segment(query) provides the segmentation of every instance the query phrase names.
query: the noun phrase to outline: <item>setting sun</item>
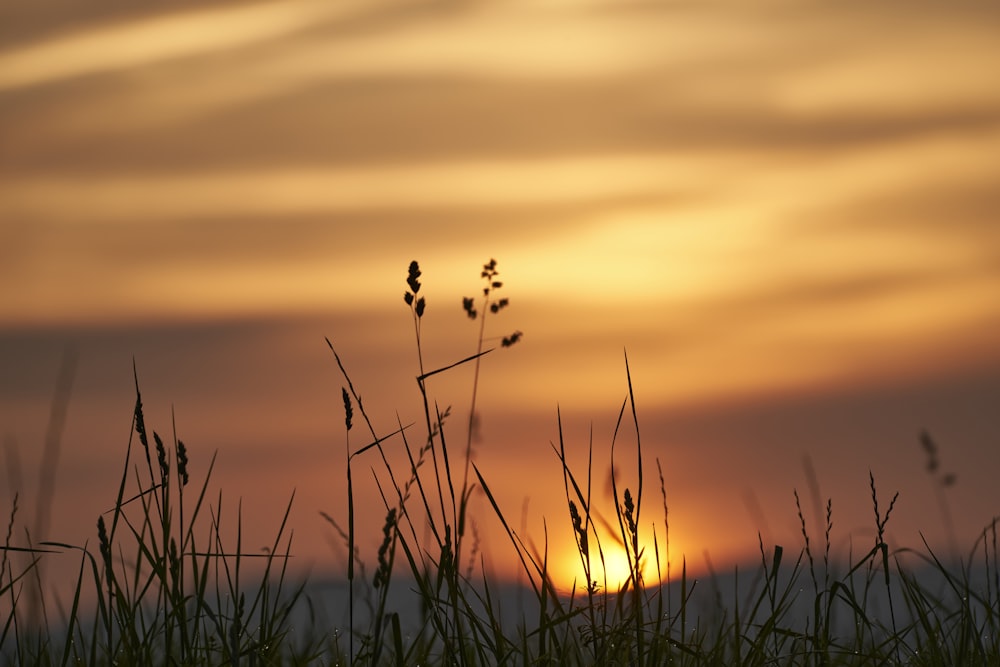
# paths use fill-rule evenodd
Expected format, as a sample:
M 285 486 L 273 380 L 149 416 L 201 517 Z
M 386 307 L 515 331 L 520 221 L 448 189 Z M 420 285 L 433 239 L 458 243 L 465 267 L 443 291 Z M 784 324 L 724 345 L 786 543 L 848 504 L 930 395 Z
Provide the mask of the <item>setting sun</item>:
M 602 537 L 601 555 L 595 548 L 591 554 L 591 579 L 597 583 L 597 589 L 615 593 L 628 583 L 630 587 L 633 565 L 629 552 L 618 542 Z M 567 592 L 574 589 L 581 591 L 585 589 L 585 574 L 580 554 L 567 548 L 558 561 L 558 568 L 553 574 L 554 582 L 559 589 Z M 650 588 L 656 587 L 660 582 L 667 583 L 667 559 L 660 544 L 660 563 L 657 567 L 655 550 L 651 538 L 646 545 L 640 544 L 640 558 L 639 569 L 643 583 Z

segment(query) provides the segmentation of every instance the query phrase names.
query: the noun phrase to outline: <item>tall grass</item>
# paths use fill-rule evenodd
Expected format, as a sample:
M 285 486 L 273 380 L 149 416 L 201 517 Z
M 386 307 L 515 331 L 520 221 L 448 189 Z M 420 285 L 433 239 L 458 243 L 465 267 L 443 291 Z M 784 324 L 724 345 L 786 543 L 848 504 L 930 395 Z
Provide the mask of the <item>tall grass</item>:
M 121 478 L 110 508 L 96 519 L 96 543 L 71 544 L 46 540 L 35 545 L 26 531 L 24 546 L 13 544 L 13 528 L 18 510 L 16 498 L 10 516 L 0 572 L 0 592 L 7 616 L 0 635 L 0 657 L 6 664 L 29 665 L 71 664 L 108 665 L 283 664 L 290 659 L 304 657 L 287 643 L 289 613 L 302 592 L 301 584 L 290 589 L 285 578 L 292 544 L 287 528 L 291 499 L 267 554 L 247 554 L 242 546 L 242 512 L 238 504 L 235 517 L 224 519 L 237 525 L 235 543 L 227 542 L 222 529 L 226 507 L 221 490 L 213 503 L 206 497 L 215 457 L 210 460 L 204 482 L 191 496 L 188 449 L 175 435 L 168 443 L 155 431 L 147 431 L 139 386 L 136 378 L 136 402 Z M 79 558 L 78 572 L 68 611 L 60 607 L 57 614 L 43 605 L 41 626 L 25 617 L 24 586 L 33 576 L 38 590 L 42 590 L 40 562 L 56 555 Z M 257 561 L 253 581 L 247 582 L 248 561 Z M 28 555 L 27 564 L 17 567 L 13 555 Z
M 941 558 L 928 546 L 890 550 L 884 535 L 899 494 L 886 501 L 869 473 L 874 539 L 858 553 L 833 554 L 834 504 L 812 488 L 820 534 L 812 534 L 797 489 L 792 496 L 803 543 L 793 550 L 758 539 L 759 566 L 698 584 L 689 577 L 686 561 L 671 563 L 669 513 L 662 465 L 657 459 L 660 516 L 650 517 L 640 425 L 628 358 L 624 358 L 624 396 L 609 443 L 612 469 L 631 465 L 635 487 L 622 486 L 613 474 L 611 507 L 598 507 L 594 497 L 594 437 L 582 449 L 566 440 L 559 411 L 553 454 L 561 469 L 566 514 L 546 519 L 567 522 L 578 559 L 578 582 L 568 594 L 557 585 L 546 523 L 541 537 L 516 529 L 494 491 L 497 481 L 475 461 L 476 400 L 484 355 L 519 342 L 523 333 L 488 338 L 486 320 L 507 307 L 495 259 L 482 266 L 482 299 L 463 298 L 464 312 L 479 324 L 474 353 L 437 368 L 425 367 L 421 324 L 428 308 L 417 261 L 409 265 L 404 296 L 413 323 L 421 420 L 380 433 L 332 341 L 326 340 L 344 384 L 344 479 L 343 514 L 320 512 L 346 544 L 346 599 L 332 601 L 347 608 L 345 631 L 321 620 L 305 582 L 290 583 L 287 568 L 292 549 L 288 504 L 271 546 L 264 554 L 247 554 L 242 543 L 243 510 L 207 496 L 214 458 L 201 487 L 190 489 L 188 448 L 175 435 L 167 441 L 146 427 L 139 385 L 120 483 L 96 523 L 94 543 L 33 542 L 30 534 L 16 535 L 19 497 L 13 496 L 0 564 L 0 658 L 6 664 L 180 665 L 354 664 L 359 665 L 1000 665 L 1000 588 L 996 520 L 984 529 L 961 563 Z M 512 615 L 502 584 L 491 577 L 470 517 L 475 494 L 485 498 L 485 520 L 499 525 L 509 545 L 490 557 L 514 560 L 531 595 Z M 43 559 L 77 558 L 76 585 L 56 611 L 43 606 L 41 624 L 29 620 L 25 594 L 30 584 L 41 589 Z M 355 513 L 357 464 L 373 469 L 385 516 L 376 553 L 362 554 Z M 441 409 L 430 388 L 435 376 L 472 365 L 470 411 L 456 449 L 449 430 L 450 409 Z M 611 550 L 624 549 L 629 572 L 623 583 L 607 580 Z M 923 433 L 921 443 L 938 471 L 936 443 Z M 633 438 L 634 458 L 619 461 L 619 444 Z M 415 596 L 418 612 L 400 601 Z M 571 463 L 585 454 L 583 470 Z

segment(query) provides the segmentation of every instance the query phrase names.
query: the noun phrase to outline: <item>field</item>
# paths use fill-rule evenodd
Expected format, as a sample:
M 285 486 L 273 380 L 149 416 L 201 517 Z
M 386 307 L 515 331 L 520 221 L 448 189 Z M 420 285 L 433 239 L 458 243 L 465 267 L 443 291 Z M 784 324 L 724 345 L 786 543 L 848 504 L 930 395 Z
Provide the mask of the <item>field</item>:
M 471 397 L 474 412 L 480 359 L 486 354 L 485 321 L 508 306 L 494 260 L 482 266 L 482 295 L 464 300 L 466 314 L 480 323 L 477 353 L 440 368 L 424 369 L 420 326 L 426 310 L 416 261 L 409 266 L 404 301 L 412 313 L 424 423 L 403 425 L 391 433 L 377 433 L 333 343 L 327 342 L 343 377 L 345 522 L 326 516 L 350 556 L 333 607 L 345 609 L 345 623 L 322 612 L 331 605 L 309 581 L 294 580 L 287 567 L 294 550 L 287 521 L 293 497 L 266 553 L 247 553 L 242 540 L 243 512 L 221 493 L 209 494 L 213 458 L 202 486 L 190 485 L 188 448 L 175 434 L 167 439 L 146 425 L 138 376 L 132 434 L 118 488 L 109 490 L 111 509 L 97 520 L 91 543 L 34 542 L 14 529 L 21 509 L 13 499 L 0 564 L 0 662 L 21 665 L 288 665 L 297 664 L 418 665 L 1000 665 L 1000 587 L 996 522 L 986 527 L 961 561 L 941 558 L 926 544 L 891 551 L 884 538 L 898 496 L 884 495 L 870 475 L 874 541 L 857 553 L 837 554 L 831 548 L 833 501 L 827 500 L 818 535 L 795 493 L 802 542 L 796 545 L 758 544 L 760 562 L 753 571 L 738 571 L 694 583 L 685 564 L 669 560 L 670 522 L 662 471 L 659 489 L 613 487 L 614 507 L 598 509 L 592 502 L 593 471 L 573 469 L 561 437 L 552 454 L 561 463 L 566 515 L 555 519 L 570 523 L 579 560 L 579 585 L 569 595 L 555 584 L 546 536 L 521 535 L 491 489 L 498 482 L 477 466 L 472 453 L 473 418 L 453 432 L 450 413 L 438 409 L 424 381 L 458 367 L 476 367 Z M 482 492 L 507 537 L 508 558 L 519 564 L 528 593 L 513 610 L 509 583 L 488 577 L 467 512 L 473 492 Z M 378 487 L 384 506 L 383 541 L 375 554 L 359 548 L 355 523 L 355 470 L 377 466 L 388 483 Z M 628 361 L 624 371 L 629 387 L 609 449 L 615 464 L 659 470 L 660 462 L 644 460 Z M 79 561 L 75 585 L 65 600 L 48 601 L 42 596 L 45 559 L 71 554 Z M 625 550 L 628 572 L 623 583 L 607 580 L 605 562 L 612 547 Z M 620 431 L 636 439 L 635 460 L 614 459 Z M 407 466 L 392 466 L 383 451 L 390 442 L 405 449 Z M 936 443 L 925 433 L 922 443 L 932 465 L 936 456 Z M 519 330 L 501 338 L 500 347 L 516 345 L 522 336 Z M 655 524 L 651 539 L 640 538 L 641 526 Z

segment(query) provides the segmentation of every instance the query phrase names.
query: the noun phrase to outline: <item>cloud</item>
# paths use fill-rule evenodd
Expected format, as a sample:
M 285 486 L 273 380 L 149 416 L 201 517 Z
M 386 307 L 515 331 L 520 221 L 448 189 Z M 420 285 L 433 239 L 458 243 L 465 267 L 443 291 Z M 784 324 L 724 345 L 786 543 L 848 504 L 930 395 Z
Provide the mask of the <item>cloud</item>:
M 328 3 L 317 0 L 298 0 L 294 2 L 267 2 L 224 4 L 116 20 L 83 26 L 0 51 L 0 91 L 103 73 L 151 67 L 165 61 L 194 57 L 256 45 L 295 34 L 320 22 L 356 11 L 356 2 Z
M 111 173 L 122 170 L 244 169 L 256 166 L 399 164 L 417 166 L 429 162 L 590 156 L 601 153 L 661 153 L 667 151 L 842 151 L 875 143 L 911 141 L 945 132 L 995 134 L 1000 125 L 1000 100 L 980 107 L 928 108 L 920 106 L 878 113 L 783 109 L 764 99 L 703 100 L 686 94 L 696 83 L 674 74 L 658 75 L 654 73 L 609 79 L 522 81 L 445 77 L 356 78 L 319 82 L 290 90 L 278 89 L 259 99 L 220 104 L 211 102 L 218 92 L 205 91 L 207 98 L 184 97 L 191 89 L 156 89 L 154 83 L 134 85 L 112 79 L 100 86 L 67 85 L 63 91 L 40 91 L 15 100 L 4 114 L 21 132 L 10 136 L 0 160 L 23 173 L 42 170 Z M 178 105 L 208 104 L 197 116 L 179 111 Z M 670 99 L 663 96 L 663 85 L 675 90 Z
M 223 314 L 314 308 L 328 297 L 319 286 L 350 278 L 359 286 L 346 299 L 365 300 L 404 258 L 434 260 L 449 279 L 458 277 L 458 256 L 477 262 L 496 252 L 531 285 L 530 299 L 681 306 L 695 335 L 722 336 L 727 313 L 802 328 L 811 314 L 924 304 L 968 287 L 960 312 L 992 309 L 977 299 L 993 278 L 991 219 L 999 203 L 988 194 L 1000 139 L 1000 99 L 986 64 L 997 48 L 987 29 L 991 12 L 939 12 L 928 5 L 902 14 L 868 7 L 736 8 L 713 4 L 612 7 L 521 3 L 456 7 L 445 2 L 342 6 L 308 2 L 220 6 L 78 26 L 6 49 L 1 56 L 20 63 L 0 96 L 0 213 L 6 221 L 8 301 L 24 316 L 53 318 L 73 307 L 78 318 L 196 311 Z M 214 42 L 205 35 L 224 23 L 235 33 Z M 84 298 L 72 291 L 79 274 L 91 281 Z M 634 310 L 627 326 L 646 327 Z M 936 230 L 946 221 L 963 235 Z

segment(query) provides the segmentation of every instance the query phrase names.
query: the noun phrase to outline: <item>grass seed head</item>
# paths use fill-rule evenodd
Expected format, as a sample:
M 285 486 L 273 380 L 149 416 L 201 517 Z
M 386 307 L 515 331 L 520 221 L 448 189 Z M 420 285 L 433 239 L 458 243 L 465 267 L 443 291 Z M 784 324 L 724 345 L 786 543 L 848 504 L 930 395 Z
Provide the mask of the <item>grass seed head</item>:
M 97 524 L 98 531 L 99 547 L 107 576 L 110 580 L 112 572 L 111 546 L 105 523 L 103 516 L 99 516 Z
M 408 271 L 407 281 L 410 291 L 404 292 L 404 302 L 408 305 L 415 308 L 416 315 L 419 319 L 423 315 L 426 305 L 425 299 L 421 296 L 418 300 L 415 295 L 419 292 L 421 285 L 418 279 L 421 274 L 418 263 L 415 259 L 410 263 Z
M 626 525 L 632 536 L 637 535 L 637 527 L 635 517 L 635 505 L 630 491 L 627 487 L 624 492 L 624 516 L 626 523 Z
M 157 454 L 157 460 L 159 468 L 161 481 L 166 481 L 169 476 L 169 467 L 167 461 L 165 448 L 162 440 L 158 434 L 154 431 L 153 435 Z
M 477 312 L 474 306 L 474 299 L 470 297 L 463 297 L 463 308 L 469 318 L 475 320 L 477 316 Z
M 187 485 L 189 481 L 188 467 L 188 459 L 186 451 L 186 447 L 182 441 L 177 441 L 177 468 L 182 487 Z
M 577 537 L 577 541 L 580 553 L 586 558 L 589 554 L 589 550 L 587 532 L 574 501 L 569 500 L 569 508 L 571 519 L 575 533 Z
M 141 400 L 137 397 L 134 414 L 135 422 L 135 429 L 137 434 L 139 435 L 140 441 L 147 453 L 149 449 L 148 440 L 144 419 Z
M 389 552 L 396 523 L 396 508 L 391 508 L 387 514 L 385 523 L 383 529 L 383 540 L 378 551 L 378 565 L 373 580 L 373 586 L 378 589 L 384 584 L 388 583 L 391 567 Z
M 346 429 L 349 431 L 352 427 L 353 410 L 350 396 L 346 388 L 342 387 L 342 396 L 344 404 Z
M 502 347 L 509 347 L 517 343 L 522 338 L 523 334 L 521 331 L 516 331 L 509 336 L 505 336 L 501 342 Z
M 421 274 L 419 267 L 418 262 L 415 260 L 410 263 L 408 271 L 407 283 L 414 295 L 419 292 L 421 285 L 418 279 Z

